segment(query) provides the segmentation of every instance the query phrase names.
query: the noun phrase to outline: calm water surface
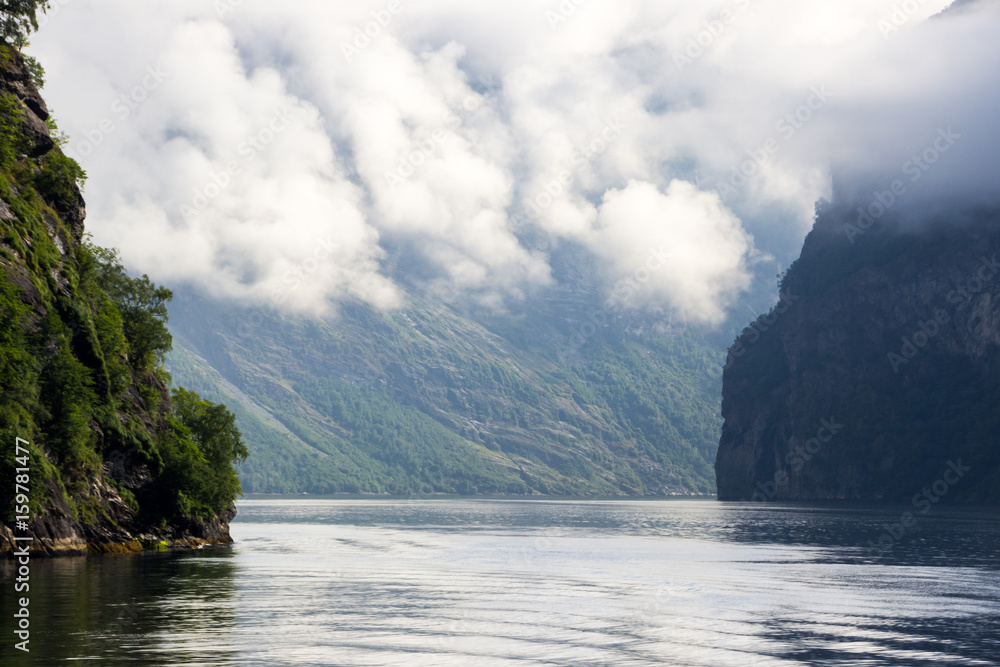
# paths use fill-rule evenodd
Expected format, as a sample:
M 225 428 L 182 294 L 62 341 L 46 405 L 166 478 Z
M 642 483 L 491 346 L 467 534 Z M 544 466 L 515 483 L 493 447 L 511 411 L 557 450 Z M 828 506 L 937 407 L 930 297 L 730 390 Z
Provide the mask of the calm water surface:
M 1000 664 L 1000 518 L 997 511 L 935 508 L 880 553 L 869 549 L 907 507 L 730 504 L 707 501 L 330 500 L 312 499 L 243 500 L 232 530 L 236 545 L 186 553 L 33 561 L 31 575 L 32 654 L 16 656 L 8 629 L 0 649 L 1 664 L 188 665 L 993 665 Z M 11 565 L 2 564 L 3 619 L 11 619 L 13 588 Z

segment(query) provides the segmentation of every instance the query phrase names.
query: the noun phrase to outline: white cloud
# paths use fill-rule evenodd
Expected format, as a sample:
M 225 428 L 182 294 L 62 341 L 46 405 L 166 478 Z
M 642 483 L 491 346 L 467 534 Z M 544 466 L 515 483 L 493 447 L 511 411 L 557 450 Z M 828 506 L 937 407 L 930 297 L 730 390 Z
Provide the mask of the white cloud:
M 307 0 L 295 2 L 74 0 L 60 4 L 31 47 L 48 69 L 47 97 L 89 174 L 89 227 L 103 244 L 120 246 L 129 265 L 165 282 L 194 281 L 221 295 L 280 302 L 292 308 L 317 312 L 348 294 L 388 307 L 402 302 L 386 263 L 390 252 L 405 256 L 399 267 L 421 266 L 420 280 L 441 279 L 494 299 L 553 281 L 545 255 L 520 241 L 526 227 L 588 247 L 611 277 L 632 271 L 652 243 L 670 245 L 674 260 L 642 286 L 634 305 L 667 308 L 693 321 L 714 323 L 750 281 L 749 263 L 763 251 L 793 250 L 810 226 L 813 201 L 830 193 L 831 173 L 888 171 L 940 125 L 961 124 L 975 133 L 967 155 L 940 172 L 940 189 L 957 181 L 991 187 L 973 172 L 995 156 L 995 88 L 997 11 L 985 3 L 970 16 L 926 20 L 948 2 L 926 0 L 886 32 L 896 1 L 854 1 L 819 7 L 783 0 L 714 0 L 704 3 L 663 2 L 583 3 L 571 13 L 535 0 L 477 3 L 454 0 L 336 3 Z M 807 105 L 816 85 L 834 92 L 788 135 L 778 121 Z M 771 139 L 777 147 L 735 189 L 716 194 Z M 157 68 L 167 73 L 161 83 L 143 87 Z
M 753 248 L 753 239 L 742 228 L 739 220 L 722 205 L 717 194 L 699 191 L 692 183 L 675 180 L 662 192 L 652 183 L 632 181 L 623 189 L 606 192 L 600 207 L 597 227 L 589 240 L 594 252 L 612 264 L 620 275 L 632 279 L 635 303 L 625 304 L 654 306 L 664 303 L 670 304 L 680 315 L 691 320 L 718 323 L 724 318 L 724 310 L 734 295 L 748 287 L 751 277 L 747 269 L 747 259 Z

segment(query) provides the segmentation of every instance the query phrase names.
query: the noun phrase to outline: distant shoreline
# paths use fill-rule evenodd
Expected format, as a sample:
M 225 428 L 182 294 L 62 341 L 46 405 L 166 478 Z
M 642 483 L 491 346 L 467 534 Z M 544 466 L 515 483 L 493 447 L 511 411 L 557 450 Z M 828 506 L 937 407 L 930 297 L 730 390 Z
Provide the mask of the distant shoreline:
M 420 494 L 402 495 L 380 494 L 320 494 L 298 493 L 274 494 L 248 493 L 236 502 L 243 500 L 282 499 L 302 499 L 361 500 L 454 500 L 458 499 L 477 500 L 500 500 L 577 501 L 581 500 L 598 501 L 652 501 L 697 499 L 701 500 L 718 498 L 715 494 L 696 494 L 649 496 L 571 496 L 536 494 L 481 495 L 441 494 Z

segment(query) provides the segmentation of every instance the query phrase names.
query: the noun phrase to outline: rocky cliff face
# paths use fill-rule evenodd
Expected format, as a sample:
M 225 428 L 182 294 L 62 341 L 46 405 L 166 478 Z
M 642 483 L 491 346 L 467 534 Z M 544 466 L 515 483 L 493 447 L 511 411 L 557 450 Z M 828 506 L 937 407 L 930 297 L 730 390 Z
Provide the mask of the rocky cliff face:
M 825 499 L 903 500 L 921 504 L 948 501 L 1000 502 L 1000 263 L 1000 212 L 993 210 L 946 214 L 922 224 L 916 232 L 908 214 L 891 211 L 880 219 L 859 217 L 859 212 L 829 207 L 820 211 L 800 257 L 783 278 L 781 303 L 742 332 L 731 349 L 723 376 L 723 429 L 715 468 L 720 500 Z
M 169 429 L 170 397 L 161 372 L 133 373 L 112 380 L 108 337 L 122 337 L 120 315 L 117 332 L 104 327 L 108 321 L 107 295 L 86 284 L 87 262 L 94 259 L 83 250 L 85 206 L 78 185 L 78 167 L 62 155 L 50 131 L 49 113 L 20 55 L 8 47 L 0 47 L 0 350 L 0 486 L 4 526 L 0 524 L 0 549 L 12 554 L 15 533 L 33 536 L 32 553 L 49 555 L 136 551 L 141 549 L 230 542 L 228 523 L 236 512 L 231 509 L 209 518 L 168 519 L 152 510 L 167 486 L 160 472 L 162 459 L 152 446 Z M 27 440 L 28 474 L 15 477 L 15 440 Z M 15 523 L 20 492 L 27 496 L 30 518 L 26 528 Z M 123 354 L 117 366 L 128 368 Z

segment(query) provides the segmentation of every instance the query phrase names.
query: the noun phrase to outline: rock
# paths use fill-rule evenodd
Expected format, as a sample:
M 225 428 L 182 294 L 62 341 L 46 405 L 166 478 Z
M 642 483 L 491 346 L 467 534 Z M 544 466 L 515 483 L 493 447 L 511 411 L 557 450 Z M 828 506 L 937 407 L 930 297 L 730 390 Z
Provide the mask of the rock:
M 28 153 L 30 157 L 39 157 L 51 151 L 55 145 L 50 135 L 46 121 L 49 117 L 49 112 L 43 99 L 35 86 L 20 54 L 9 49 L 10 59 L 0 58 L 0 90 L 12 94 L 20 100 L 24 107 L 24 131 L 31 145 Z
M 970 223 L 937 221 L 918 233 L 901 231 L 889 216 L 851 243 L 844 231 L 847 213 L 831 209 L 821 214 L 783 283 L 783 291 L 793 297 L 743 331 L 731 350 L 723 376 L 723 429 L 715 467 L 720 500 L 909 499 L 939 479 L 950 463 L 960 459 L 973 470 L 948 489 L 947 499 L 1000 503 L 1000 452 L 995 435 L 1000 425 L 1000 263 L 1000 211 L 974 212 Z
M 29 157 L 36 158 L 41 157 L 54 150 L 59 150 L 51 136 L 46 122 L 50 115 L 44 100 L 35 86 L 25 66 L 23 57 L 15 51 L 9 50 L 10 59 L 0 58 L 0 92 L 14 95 L 22 103 L 24 114 L 23 130 L 29 147 L 27 153 Z M 80 191 L 74 187 L 74 193 L 69 198 L 51 203 L 55 208 L 77 242 L 81 242 L 86 214 L 85 202 Z M 4 202 L 0 210 L 0 219 L 15 219 L 12 212 Z
M 30 147 L 28 150 L 28 156 L 34 158 L 40 157 L 51 151 L 56 146 L 49 133 L 48 127 L 44 121 L 25 105 L 24 124 L 24 132 L 30 142 Z
M 15 51 L 10 50 L 10 59 L 0 58 L 0 85 L 5 91 L 10 92 L 17 96 L 25 105 L 32 115 L 36 116 L 43 124 L 50 116 L 45 102 L 40 93 L 35 86 L 26 67 L 23 57 Z

